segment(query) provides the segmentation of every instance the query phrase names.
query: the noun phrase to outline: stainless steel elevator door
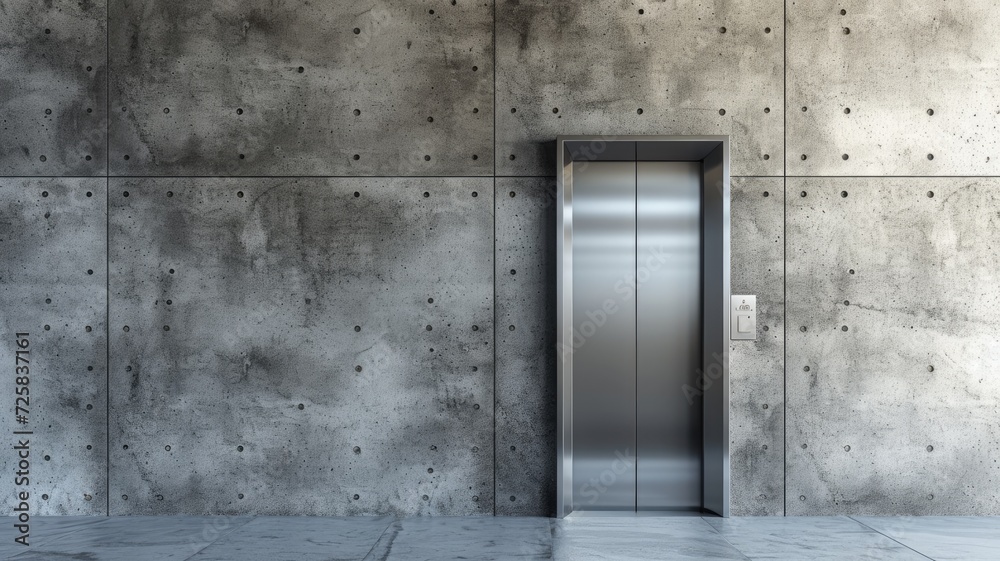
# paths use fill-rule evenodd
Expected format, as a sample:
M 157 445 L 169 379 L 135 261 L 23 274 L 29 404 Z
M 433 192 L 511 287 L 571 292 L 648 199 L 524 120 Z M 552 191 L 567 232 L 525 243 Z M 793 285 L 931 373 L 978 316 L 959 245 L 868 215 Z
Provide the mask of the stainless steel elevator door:
M 632 285 L 635 273 L 636 162 L 589 161 L 573 163 L 573 262 L 572 266 L 573 388 L 573 510 L 630 511 L 635 510 L 636 482 L 634 455 L 636 448 L 636 328 L 635 295 Z
M 702 411 L 701 399 L 688 399 L 683 386 L 695 387 L 702 360 L 702 331 L 701 162 L 637 162 L 636 184 L 637 192 L 637 381 L 636 404 L 637 430 L 637 510 L 696 510 L 702 507 Z

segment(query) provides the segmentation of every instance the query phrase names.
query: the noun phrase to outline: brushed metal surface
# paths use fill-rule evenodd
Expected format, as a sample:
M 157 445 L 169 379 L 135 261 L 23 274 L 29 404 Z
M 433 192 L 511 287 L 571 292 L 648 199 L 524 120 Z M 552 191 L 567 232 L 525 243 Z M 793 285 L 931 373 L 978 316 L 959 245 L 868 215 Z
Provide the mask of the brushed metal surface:
M 637 510 L 671 510 L 700 509 L 702 505 L 702 400 L 696 396 L 690 399 L 683 387 L 696 385 L 702 359 L 701 226 L 701 162 L 646 162 L 637 162 L 637 394 Z
M 636 317 L 634 293 L 629 285 L 636 269 L 635 212 L 636 205 L 635 162 L 596 161 L 574 163 L 574 292 L 573 296 L 574 428 L 574 510 L 634 510 L 636 493 L 635 455 L 636 413 Z
M 725 136 L 652 136 L 628 135 L 613 137 L 589 136 L 562 136 L 557 139 L 557 190 L 556 237 L 557 413 L 557 517 L 601 512 L 625 515 L 636 508 L 634 488 L 631 509 L 625 496 L 609 484 L 621 485 L 630 474 L 635 487 L 635 457 L 624 454 L 621 443 L 628 443 L 628 419 L 616 407 L 637 413 L 637 395 L 628 403 L 627 390 L 637 391 L 636 379 L 621 375 L 621 358 L 629 359 L 628 343 L 606 345 L 606 354 L 577 332 L 588 312 L 597 313 L 603 306 L 577 306 L 578 301 L 600 302 L 601 291 L 594 288 L 616 277 L 607 267 L 579 266 L 580 220 L 584 221 L 583 241 L 594 255 L 584 255 L 585 263 L 600 263 L 600 252 L 592 250 L 603 247 L 609 256 L 617 250 L 619 259 L 628 255 L 627 236 L 594 237 L 591 221 L 613 231 L 616 219 L 627 222 L 627 210 L 612 192 L 592 193 L 596 187 L 635 194 L 637 181 L 608 182 L 597 177 L 615 172 L 614 165 L 635 165 L 624 157 L 632 151 L 645 162 L 690 162 L 700 165 L 702 276 L 701 322 L 692 328 L 701 331 L 700 361 L 693 384 L 683 383 L 683 394 L 703 401 L 701 452 L 702 461 L 701 510 L 729 517 L 730 496 L 728 343 L 730 275 L 730 207 L 729 138 Z M 628 304 L 606 318 L 602 328 L 618 324 L 623 310 L 630 314 L 635 325 L 636 239 L 632 237 L 633 269 L 611 283 L 618 288 L 610 302 Z M 614 384 L 588 379 L 606 363 L 614 361 Z M 648 507 L 640 513 L 646 516 L 681 512 L 675 507 Z M 593 271 L 598 272 L 598 283 L 585 286 L 579 282 Z M 636 368 L 636 331 L 632 331 L 632 368 Z M 608 263 L 627 270 L 626 263 L 610 259 Z M 583 218 L 579 208 L 581 188 L 584 192 Z M 630 335 L 617 335 L 626 342 Z M 633 446 L 637 427 L 633 424 Z M 620 452 L 611 458 L 609 450 Z
M 728 329 L 730 320 L 729 302 L 730 292 L 730 198 L 729 142 L 723 142 L 703 160 L 703 283 L 704 303 L 702 377 L 696 388 L 702 388 L 704 413 L 703 454 L 704 475 L 703 494 L 703 508 L 727 518 L 730 511 L 730 436 L 729 432 L 730 408 L 729 353 Z

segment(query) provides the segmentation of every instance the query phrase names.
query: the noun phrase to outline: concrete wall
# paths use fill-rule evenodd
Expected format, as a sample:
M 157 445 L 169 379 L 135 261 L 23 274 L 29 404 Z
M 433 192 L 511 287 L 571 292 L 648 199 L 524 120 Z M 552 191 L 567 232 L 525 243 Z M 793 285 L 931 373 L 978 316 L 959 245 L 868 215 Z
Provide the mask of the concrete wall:
M 999 303 L 998 181 L 1000 49 L 993 37 L 1000 15 L 989 0 L 754 2 L 471 0 L 326 2 L 0 1 L 0 239 L 1 360 L 14 370 L 16 332 L 31 333 L 32 513 L 547 514 L 554 512 L 554 137 L 559 134 L 730 134 L 733 142 L 733 291 L 758 295 L 761 329 L 757 341 L 731 344 L 734 514 L 1000 514 L 999 331 L 990 313 Z M 13 478 L 3 478 L 3 508 L 12 508 Z M 11 474 L 17 459 L 6 445 L 1 468 Z M 0 388 L 12 400 L 16 381 L 4 375 Z

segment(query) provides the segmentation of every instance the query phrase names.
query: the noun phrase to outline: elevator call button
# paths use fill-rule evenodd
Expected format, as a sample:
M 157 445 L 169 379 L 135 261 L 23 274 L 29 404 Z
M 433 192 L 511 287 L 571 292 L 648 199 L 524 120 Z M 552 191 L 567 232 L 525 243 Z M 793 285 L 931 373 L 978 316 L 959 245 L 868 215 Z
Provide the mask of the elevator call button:
M 731 340 L 756 340 L 756 297 L 752 295 L 731 295 Z

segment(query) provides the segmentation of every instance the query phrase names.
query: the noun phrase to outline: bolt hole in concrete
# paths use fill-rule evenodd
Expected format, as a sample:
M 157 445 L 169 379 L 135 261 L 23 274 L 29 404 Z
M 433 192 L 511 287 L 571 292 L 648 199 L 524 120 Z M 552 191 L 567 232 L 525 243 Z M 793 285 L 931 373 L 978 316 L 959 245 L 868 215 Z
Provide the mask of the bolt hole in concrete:
M 764 409 L 768 409 L 769 407 L 769 405 L 767 404 L 763 404 L 762 407 Z
M 471 195 L 473 197 L 478 197 L 478 192 L 473 191 Z
M 242 452 L 244 451 L 244 447 L 242 446 L 237 446 L 237 450 L 238 452 Z
M 842 16 L 847 14 L 847 13 L 846 9 L 842 9 L 841 8 L 840 13 Z
M 512 153 L 509 157 L 510 160 L 512 161 L 516 159 L 516 156 L 513 154 Z
M 807 161 L 807 155 L 803 154 L 802 156 L 801 154 L 801 160 L 805 161 L 806 159 Z
M 87 272 L 88 275 L 92 275 L 94 274 L 92 269 L 88 269 Z
M 805 326 L 800 326 L 800 332 L 805 332 L 807 331 L 807 327 Z
M 770 109 L 769 107 L 765 107 L 764 112 L 767 114 L 769 114 L 771 110 Z
M 431 156 L 429 155 L 425 155 L 424 158 L 425 161 L 429 161 L 431 160 Z
M 354 196 L 355 198 L 359 198 L 360 196 L 360 192 L 356 192 L 358 191 L 354 192 Z
M 429 192 L 424 192 L 423 195 L 424 198 L 429 198 L 430 195 Z
M 927 370 L 928 372 L 932 372 L 935 370 L 933 365 L 929 365 L 927 366 Z
M 242 160 L 245 159 L 245 154 L 240 153 L 238 157 Z
M 928 154 L 927 157 L 928 160 L 932 160 L 934 159 L 934 155 L 932 154 Z
M 929 116 L 933 116 L 935 113 L 933 109 L 929 109 L 928 108 L 927 113 Z
M 243 110 L 242 108 L 238 108 L 237 110 L 237 114 L 240 115 L 242 115 L 244 111 Z
M 855 274 L 855 270 L 853 269 L 849 269 L 849 274 L 853 275 Z
M 812 369 L 808 365 L 803 367 L 803 371 L 808 372 Z
M 727 32 L 727 28 L 725 27 L 720 27 L 719 30 L 720 33 L 724 34 Z
M 849 159 L 849 155 L 847 154 L 843 154 L 842 157 L 842 159 L 846 161 L 847 160 Z
M 244 197 L 244 193 L 242 191 L 238 191 L 237 193 L 237 197 L 239 198 L 243 198 Z
M 934 448 L 932 445 L 928 445 L 926 448 L 927 452 L 933 452 Z
M 807 192 L 806 191 L 802 191 L 801 193 L 800 191 L 800 197 L 804 197 L 803 198 L 807 196 Z
M 299 410 L 304 410 L 305 407 L 304 404 L 301 403 L 297 406 Z
M 845 451 L 848 452 L 851 450 L 851 446 L 847 445 L 845 445 L 844 448 Z
M 845 300 L 844 303 L 845 306 L 849 306 L 850 305 L 850 301 L 849 300 Z
M 434 303 L 434 299 L 432 298 L 428 298 L 427 302 L 430 303 Z
M 511 108 L 510 112 L 511 112 L 512 114 L 517 112 L 516 108 Z
M 643 110 L 642 108 L 638 108 L 637 110 L 637 114 L 640 115 L 642 115 L 644 111 Z
M 354 330 L 355 332 L 359 332 L 361 331 L 361 327 L 359 326 L 354 326 Z
M 723 116 L 726 114 L 726 110 L 724 109 L 720 109 L 719 112 L 720 115 Z
M 848 197 L 848 192 L 846 191 L 842 191 L 841 193 L 841 197 L 844 198 Z
M 842 326 L 841 330 L 844 332 L 847 332 L 849 330 L 848 326 L 844 325 L 846 326 Z
M 768 191 L 764 191 L 763 193 L 763 197 L 769 197 L 769 195 L 770 195 Z
M 354 154 L 352 158 L 356 161 L 360 160 L 360 155 L 358 154 Z
M 473 155 L 472 158 L 474 161 L 477 160 L 478 160 L 478 155 Z
M 301 66 L 297 68 L 298 73 L 304 73 L 305 68 Z
M 770 158 L 769 154 L 764 154 L 763 157 L 764 160 L 769 160 Z
M 432 331 L 433 327 L 431 325 L 427 325 L 425 329 L 427 330 L 425 331 Z
M 555 114 L 559 113 L 559 109 L 557 107 L 553 107 L 555 108 L 552 108 L 552 112 Z
M 771 29 L 770 27 L 766 27 L 764 31 L 765 31 L 766 35 L 767 34 L 771 33 Z
M 805 106 L 804 105 L 801 109 L 802 112 L 807 112 L 808 108 Z
M 927 195 L 929 198 L 933 198 L 934 197 L 934 193 L 933 191 L 929 191 L 928 190 Z

